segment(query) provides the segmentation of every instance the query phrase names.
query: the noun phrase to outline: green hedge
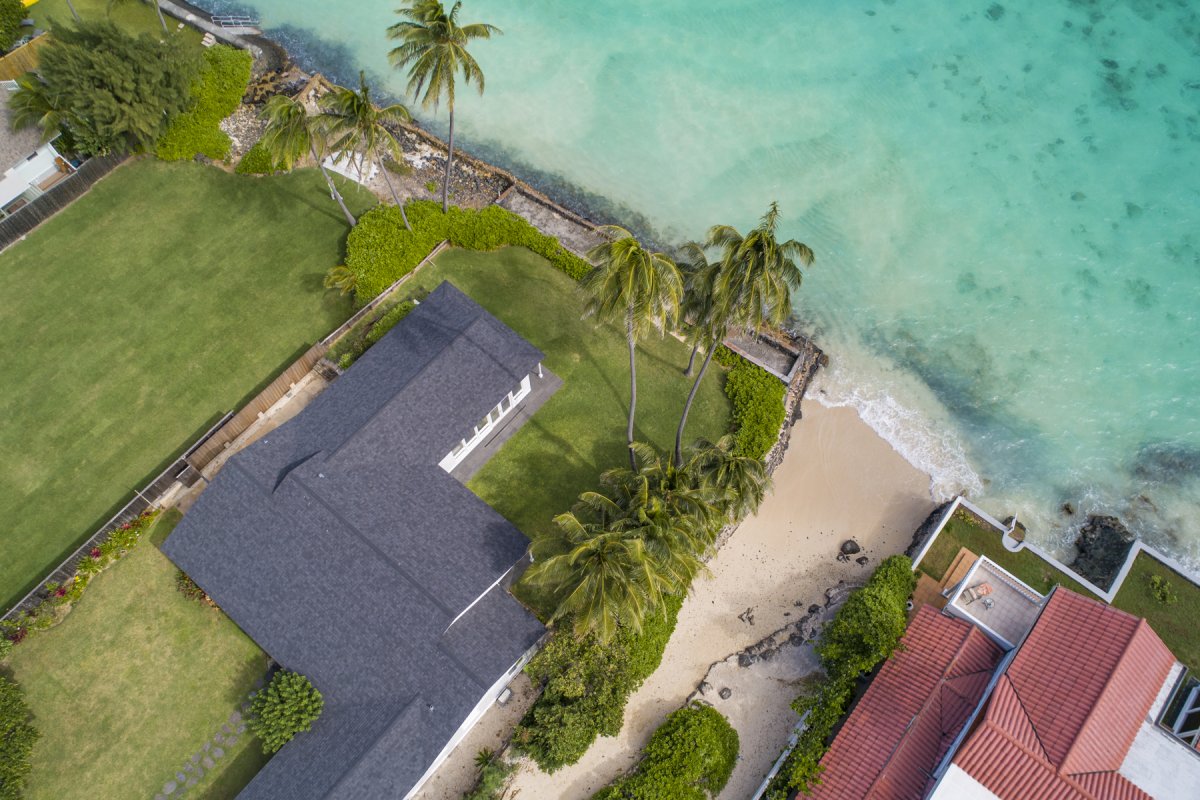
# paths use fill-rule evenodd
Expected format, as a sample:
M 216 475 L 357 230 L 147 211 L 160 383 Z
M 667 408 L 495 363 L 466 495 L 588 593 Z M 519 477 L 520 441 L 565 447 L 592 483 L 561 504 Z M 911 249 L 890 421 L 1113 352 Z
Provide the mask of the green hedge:
M 379 294 L 392 283 L 413 270 L 441 240 L 449 240 L 454 246 L 487 252 L 506 246 L 523 246 L 546 258 L 556 267 L 578 281 L 591 269 L 587 262 L 563 248 L 556 238 L 542 233 L 516 214 L 495 205 L 479 210 L 452 207 L 444 215 L 438 202 L 414 201 L 404 206 L 414 231 L 406 230 L 399 209 L 392 205 L 376 207 L 363 215 L 348 237 L 346 264 L 357 276 L 356 301 L 363 304 Z
M 655 732 L 643 750 L 643 757 L 634 772 L 595 794 L 592 800 L 704 800 L 717 796 L 726 785 L 736 764 L 739 748 L 739 735 L 722 714 L 709 705 L 694 704 L 673 712 Z
M 201 154 L 215 160 L 222 160 L 228 157 L 231 144 L 229 137 L 218 127 L 221 121 L 237 110 L 250 78 L 252 58 L 248 52 L 223 45 L 216 45 L 203 51 L 205 62 L 198 80 L 192 89 L 192 105 L 190 109 L 176 116 L 158 142 L 156 151 L 159 158 L 166 161 L 187 160 Z
M 619 630 L 608 644 L 603 644 L 593 635 L 578 639 L 571 634 L 571 626 L 565 621 L 525 669 L 533 681 L 544 686 L 544 691 L 518 726 L 513 741 L 519 751 L 532 757 L 543 771 L 551 772 L 578 761 L 598 736 L 616 736 L 620 731 L 627 699 L 658 666 L 675 625 L 682 598 L 669 598 L 664 614 L 646 620 L 640 636 L 626 629 Z
M 822 768 L 819 762 L 827 750 L 832 731 L 845 712 L 859 678 L 887 659 L 897 647 L 906 627 L 906 603 L 917 583 L 911 562 L 906 556 L 898 555 L 886 559 L 874 572 L 866 585 L 852 593 L 830 623 L 823 629 L 816 649 L 827 677 L 817 692 L 794 701 L 793 708 L 800 714 L 808 713 L 805 729 L 767 792 L 768 800 L 781 800 L 796 791 L 806 792 L 819 778 Z
M 298 733 L 309 731 L 322 712 L 324 704 L 322 695 L 304 675 L 282 669 L 275 674 L 270 683 L 256 694 L 252 701 L 248 725 L 251 731 L 261 739 L 264 754 L 276 753 Z
M 5 53 L 19 37 L 21 21 L 26 17 L 25 7 L 20 0 L 0 0 L 0 54 Z
M 260 142 L 256 142 L 241 158 L 235 169 L 236 174 L 266 175 L 274 173 L 279 168 L 272 160 L 267 150 Z
M 725 391 L 733 406 L 733 422 L 736 440 L 735 451 L 738 455 L 760 459 L 764 458 L 776 441 L 786 416 L 785 402 L 786 388 L 778 378 L 722 346 L 714 357 L 718 362 L 731 368 L 726 377 Z
M 19 800 L 31 767 L 31 755 L 33 747 L 40 734 L 31 723 L 32 716 L 18 684 L 0 675 L 0 800 Z
M 388 309 L 362 327 L 357 326 L 340 339 L 330 351 L 328 357 L 343 369 L 347 369 L 368 349 L 376 343 L 392 328 L 407 316 L 417 306 L 412 300 L 404 300 Z

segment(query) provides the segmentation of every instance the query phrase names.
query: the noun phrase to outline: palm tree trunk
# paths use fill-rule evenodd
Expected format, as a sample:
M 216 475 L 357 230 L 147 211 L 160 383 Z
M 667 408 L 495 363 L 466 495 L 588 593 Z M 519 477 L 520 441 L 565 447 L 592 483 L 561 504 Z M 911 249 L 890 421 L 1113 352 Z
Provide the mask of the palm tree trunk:
M 699 342 L 697 341 L 693 346 L 689 359 L 688 365 L 685 371 L 685 376 L 690 377 L 693 373 L 694 362 L 699 348 Z
M 448 147 L 448 153 L 442 192 L 442 197 L 443 213 L 448 213 L 448 188 L 451 176 L 451 171 L 454 148 L 454 108 L 452 102 L 449 106 L 449 124 Z
M 154 6 L 164 33 L 169 33 L 161 7 L 158 0 L 153 0 Z
M 683 466 L 682 451 L 682 439 L 688 416 L 699 386 L 711 361 L 716 349 L 715 344 L 710 343 L 698 374 L 688 395 L 676 435 L 674 456 L 676 468 Z M 695 354 L 693 349 L 693 359 Z
M 67 0 L 68 7 L 77 23 L 81 21 L 80 17 L 72 1 L 73 0 Z
M 629 356 L 631 383 L 629 412 L 627 428 L 627 439 L 630 467 L 635 474 L 638 470 L 633 448 L 634 438 L 634 427 L 637 393 L 635 354 L 635 339 L 634 335 L 632 309 L 627 314 L 626 327 Z
M 349 225 L 353 228 L 356 224 L 356 220 L 347 207 L 340 193 L 326 170 L 316 149 L 314 144 L 310 140 L 310 150 L 316 163 L 327 183 L 332 195 L 339 205 Z
M 405 212 L 404 205 L 400 200 L 390 178 L 388 171 L 381 158 L 377 158 L 377 163 L 395 203 L 400 210 L 405 225 L 408 231 L 413 231 L 412 227 L 408 220 Z

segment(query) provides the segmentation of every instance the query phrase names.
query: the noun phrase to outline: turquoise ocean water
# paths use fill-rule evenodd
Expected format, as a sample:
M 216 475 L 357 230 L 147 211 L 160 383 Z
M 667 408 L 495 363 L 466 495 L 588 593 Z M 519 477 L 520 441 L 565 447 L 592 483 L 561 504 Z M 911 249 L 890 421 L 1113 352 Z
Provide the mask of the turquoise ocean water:
M 497 23 L 506 34 L 474 49 L 488 76 L 486 96 L 460 99 L 459 130 L 467 147 L 533 178 L 547 192 L 602 217 L 624 220 L 665 245 L 699 236 L 714 222 L 751 226 L 772 199 L 781 202 L 787 232 L 818 252 L 797 307 L 803 329 L 815 334 L 834 360 L 817 389 L 825 404 L 854 406 L 913 463 L 931 472 L 936 496 L 965 489 L 1000 515 L 1016 512 L 1043 544 L 1063 544 L 1085 513 L 1116 513 L 1145 538 L 1193 564 L 1200 560 L 1200 234 L 1200 6 L 1180 0 L 1109 2 L 891 0 L 825 1 L 468 0 L 462 19 Z M 249 5 L 303 62 L 350 81 L 361 67 L 381 86 L 401 95 L 405 81 L 387 68 L 385 27 L 393 21 L 394 0 L 257 0 Z M 1068 501 L 1079 510 L 1073 518 L 1059 510 Z

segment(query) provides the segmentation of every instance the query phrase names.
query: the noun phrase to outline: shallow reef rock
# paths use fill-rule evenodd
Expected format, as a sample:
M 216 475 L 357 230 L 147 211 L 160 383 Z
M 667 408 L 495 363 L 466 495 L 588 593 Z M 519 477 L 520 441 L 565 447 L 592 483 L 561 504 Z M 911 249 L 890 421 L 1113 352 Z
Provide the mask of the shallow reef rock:
M 1097 586 L 1107 591 L 1111 586 L 1136 538 L 1118 518 L 1112 516 L 1092 515 L 1082 528 L 1075 542 L 1078 554 L 1070 567 Z

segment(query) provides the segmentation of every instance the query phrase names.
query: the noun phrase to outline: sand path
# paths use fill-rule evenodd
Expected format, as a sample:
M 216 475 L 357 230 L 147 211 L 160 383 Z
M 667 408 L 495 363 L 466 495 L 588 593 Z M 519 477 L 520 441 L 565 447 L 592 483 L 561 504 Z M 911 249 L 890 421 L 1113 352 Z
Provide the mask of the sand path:
M 914 530 L 933 508 L 928 477 L 907 463 L 849 408 L 829 409 L 807 400 L 787 453 L 774 478 L 775 488 L 755 517 L 746 521 L 710 563 L 711 576 L 698 580 L 685 604 L 661 666 L 630 700 L 620 736 L 599 739 L 579 763 L 549 776 L 524 763 L 512 785 L 508 798 L 582 800 L 632 766 L 641 747 L 666 714 L 680 706 L 715 663 L 761 639 L 803 613 L 809 604 L 824 602 L 824 589 L 842 579 L 863 581 L 880 559 L 905 549 Z M 774 666 L 751 680 L 739 678 L 733 698 L 717 704 L 739 730 L 742 757 L 721 798 L 731 800 L 749 797 L 780 752 L 796 719 L 787 705 L 797 692 L 793 681 L 780 679 Z M 841 541 L 854 537 L 870 560 L 867 565 L 840 563 L 835 558 Z M 791 647 L 789 658 L 810 659 L 811 650 Z M 738 618 L 747 608 L 753 609 L 753 625 Z

